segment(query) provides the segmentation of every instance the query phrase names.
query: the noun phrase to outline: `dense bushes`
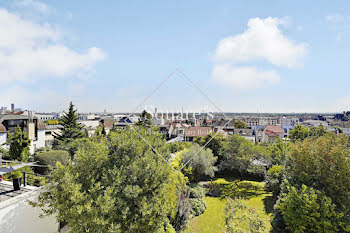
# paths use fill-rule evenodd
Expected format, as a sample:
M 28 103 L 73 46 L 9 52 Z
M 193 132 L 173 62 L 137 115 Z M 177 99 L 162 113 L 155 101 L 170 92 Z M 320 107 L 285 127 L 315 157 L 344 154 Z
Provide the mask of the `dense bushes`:
M 288 186 L 286 192 L 282 194 L 281 198 L 278 202 L 275 208 L 280 213 L 277 215 L 282 217 L 282 219 L 278 218 L 274 218 L 274 225 L 275 229 L 281 232 L 285 230 L 292 232 L 313 232 L 317 233 L 326 232 L 339 232 L 345 230 L 346 225 L 342 220 L 343 214 L 336 211 L 336 207 L 332 202 L 331 198 L 324 195 L 320 192 L 312 188 L 302 185 L 301 189 L 292 186 Z
M 59 150 L 51 150 L 53 151 L 40 152 L 36 154 L 34 158 L 38 165 L 44 165 L 55 166 L 57 162 L 59 162 L 63 165 L 67 165 L 69 162 L 69 154 L 67 151 Z M 35 167 L 35 172 L 41 174 L 45 175 L 49 173 L 50 169 L 49 167 Z
M 266 187 L 267 191 L 272 192 L 274 197 L 276 197 L 279 195 L 280 191 L 280 187 L 282 182 L 283 176 L 283 169 L 284 167 L 280 165 L 273 165 L 267 172 L 265 178 Z
M 300 140 L 291 146 L 288 161 L 286 164 L 284 175 L 285 179 L 280 186 L 282 188 L 275 206 L 274 227 L 278 232 L 350 232 L 350 152 L 349 139 L 343 135 L 337 136 L 338 135 L 325 134 L 324 136 L 318 137 L 315 136 Z M 272 167 L 267 176 L 267 183 L 269 188 L 276 194 L 279 190 L 278 185 L 281 179 L 280 172 L 278 167 Z
M 190 188 L 190 193 L 189 198 L 190 196 L 190 202 L 192 207 L 191 214 L 194 216 L 198 216 L 202 214 L 205 210 L 207 206 L 205 200 L 204 201 L 205 194 L 205 190 L 201 187 L 198 185 L 192 185 Z

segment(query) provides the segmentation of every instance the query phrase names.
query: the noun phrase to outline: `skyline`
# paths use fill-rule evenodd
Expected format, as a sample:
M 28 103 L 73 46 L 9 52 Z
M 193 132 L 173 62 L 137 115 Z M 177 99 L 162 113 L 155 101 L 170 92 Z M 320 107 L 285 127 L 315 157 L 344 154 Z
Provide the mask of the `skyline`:
M 313 3 L 296 2 L 278 3 L 254 1 L 250 4 L 225 1 L 215 4 L 208 1 L 168 3 L 120 3 L 112 2 L 104 5 L 96 3 L 85 4 L 81 2 L 20 0 L 16 1 L 0 1 L 0 58 L 0 106 L 8 106 L 13 102 L 19 107 L 47 112 L 64 110 L 71 100 L 83 112 L 130 112 L 158 85 L 174 70 L 178 67 L 225 112 L 262 112 L 285 113 L 324 112 L 329 113 L 350 110 L 350 81 L 347 77 L 346 61 L 350 58 L 350 49 L 346 43 L 350 37 L 350 15 L 345 14 L 350 11 L 350 4 L 345 1 L 339 1 L 335 4 L 320 2 L 316 10 Z M 190 106 L 197 108 L 207 105 L 181 77 L 175 76 L 147 103 L 156 106 Z

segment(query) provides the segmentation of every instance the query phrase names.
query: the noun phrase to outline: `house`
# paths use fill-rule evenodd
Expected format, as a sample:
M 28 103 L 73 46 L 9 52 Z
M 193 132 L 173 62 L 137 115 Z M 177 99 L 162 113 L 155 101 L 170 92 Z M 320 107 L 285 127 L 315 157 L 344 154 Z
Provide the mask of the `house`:
M 281 126 L 283 130 L 283 138 L 288 139 L 289 137 L 289 135 L 290 131 L 295 127 L 291 125 L 283 125 Z
M 193 127 L 190 127 L 186 129 L 185 134 L 185 141 L 190 141 L 190 142 L 194 140 L 194 138 L 198 137 L 202 137 L 206 136 L 212 132 L 212 131 L 211 127 L 202 127 L 197 126 Z
M 278 139 L 278 138 L 282 139 L 284 134 L 284 132 L 281 126 L 279 125 L 267 125 L 264 130 L 263 132 L 262 141 L 265 142 L 272 142 Z
M 227 133 L 229 134 L 233 134 L 234 132 L 235 127 L 234 126 L 234 120 L 227 120 L 222 119 L 215 121 L 213 124 L 214 132 L 222 131 Z
M 45 125 L 37 117 L 33 117 L 33 115 L 30 111 L 28 115 L 11 115 L 13 114 L 0 115 L 0 146 L 7 142 L 8 133 L 13 134 L 16 127 L 19 126 L 21 130 L 27 133 L 28 137 L 31 141 L 29 148 L 31 154 L 33 154 L 36 150 L 40 148 L 45 147 Z M 7 146 L 2 146 L 5 147 Z
M 254 134 L 254 130 L 252 129 L 234 129 L 234 134 L 237 135 L 238 135 L 254 143 L 256 142 L 256 138 Z

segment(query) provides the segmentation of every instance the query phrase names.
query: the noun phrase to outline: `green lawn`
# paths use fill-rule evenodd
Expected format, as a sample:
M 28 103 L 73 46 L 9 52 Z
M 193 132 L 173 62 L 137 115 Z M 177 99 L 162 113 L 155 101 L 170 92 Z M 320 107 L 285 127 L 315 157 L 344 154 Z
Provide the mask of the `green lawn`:
M 218 233 L 225 232 L 225 215 L 224 211 L 226 199 L 224 199 L 217 197 L 206 197 L 207 207 L 206 211 L 201 215 L 190 220 L 186 233 Z M 249 207 L 254 208 L 259 214 L 264 221 L 268 232 L 271 228 L 270 221 L 272 214 L 271 215 L 273 201 L 271 200 L 272 196 L 271 193 L 260 192 L 256 195 L 249 195 L 249 197 L 246 197 L 247 203 Z M 248 181 L 244 181 L 256 186 L 262 186 L 265 184 L 262 182 Z M 253 192 L 253 190 L 245 190 L 249 193 Z

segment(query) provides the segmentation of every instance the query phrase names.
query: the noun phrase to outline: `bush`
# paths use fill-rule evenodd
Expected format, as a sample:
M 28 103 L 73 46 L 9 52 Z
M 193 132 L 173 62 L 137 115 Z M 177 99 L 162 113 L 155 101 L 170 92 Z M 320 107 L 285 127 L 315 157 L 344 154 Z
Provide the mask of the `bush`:
M 220 178 L 214 181 L 211 181 L 209 184 L 208 191 L 208 195 L 212 196 L 217 197 L 221 196 L 222 190 L 225 186 L 231 183 L 222 178 Z
M 198 216 L 202 214 L 205 210 L 207 206 L 205 200 L 202 198 L 190 198 L 190 202 L 192 207 L 191 214 L 195 216 Z
M 274 226 L 276 230 L 281 231 L 285 229 L 291 232 L 301 232 L 299 233 L 308 232 L 337 232 L 350 231 L 349 226 L 345 230 L 346 224 L 341 221 L 344 213 L 339 213 L 335 210 L 336 208 L 335 204 L 333 204 L 331 199 L 315 189 L 302 185 L 301 189 L 291 186 L 286 187 L 286 193 L 282 193 L 280 200 L 276 203 L 275 209 L 279 213 L 274 220 Z
M 57 162 L 59 162 L 63 165 L 67 165 L 69 161 L 69 154 L 67 151 L 59 150 L 53 150 L 51 151 L 41 152 L 36 154 L 34 158 L 35 161 L 38 162 L 38 165 L 44 165 L 55 166 Z M 50 169 L 51 168 L 45 167 L 35 167 L 35 172 L 41 174 L 46 175 L 49 173 Z
M 190 198 L 204 198 L 205 196 L 205 190 L 200 186 L 196 184 L 197 185 L 193 185 L 192 188 L 190 185 Z
M 267 191 L 272 192 L 274 197 L 276 197 L 279 195 L 280 191 L 281 188 L 280 188 L 282 181 L 283 171 L 284 167 L 280 165 L 275 165 L 271 167 L 266 174 L 265 179 L 266 187 Z

